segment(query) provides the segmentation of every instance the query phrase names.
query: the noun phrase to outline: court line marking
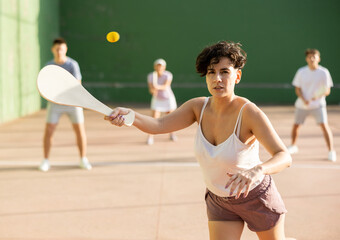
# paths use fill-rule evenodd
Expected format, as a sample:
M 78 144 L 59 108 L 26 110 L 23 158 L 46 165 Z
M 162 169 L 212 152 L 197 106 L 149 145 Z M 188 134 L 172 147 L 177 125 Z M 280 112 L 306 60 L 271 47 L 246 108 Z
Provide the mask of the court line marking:
M 130 165 L 135 166 L 139 165 L 150 166 L 158 166 L 181 167 L 199 167 L 199 164 L 196 162 L 184 162 L 160 161 L 122 161 L 120 162 L 96 162 L 90 163 L 94 166 L 100 166 L 123 165 Z M 333 163 L 327 164 L 302 164 L 296 163 L 291 166 L 291 168 L 315 169 L 321 169 L 340 170 L 340 165 L 336 165 Z M 36 161 L 0 161 L 0 167 L 17 166 L 39 166 L 40 162 Z M 55 162 L 51 161 L 51 166 L 79 166 L 79 162 Z

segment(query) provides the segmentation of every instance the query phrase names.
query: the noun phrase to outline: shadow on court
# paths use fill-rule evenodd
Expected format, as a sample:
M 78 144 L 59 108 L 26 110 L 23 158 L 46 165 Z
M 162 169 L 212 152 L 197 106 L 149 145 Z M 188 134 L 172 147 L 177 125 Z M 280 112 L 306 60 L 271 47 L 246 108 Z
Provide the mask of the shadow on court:
M 88 157 L 94 168 L 90 171 L 83 170 L 78 167 L 79 158 L 71 125 L 66 116 L 62 118 L 55 134 L 50 160 L 52 167 L 46 174 L 36 170 L 42 158 L 42 138 L 45 122 L 45 110 L 0 126 L 0 239 L 23 240 L 39 239 L 50 240 L 80 239 L 149 240 L 208 240 L 207 218 L 205 210 L 204 195 L 205 189 L 201 173 L 194 156 L 193 149 L 196 124 L 177 133 L 179 140 L 171 143 L 168 135 L 159 135 L 155 137 L 155 144 L 151 146 L 146 145 L 147 135 L 132 127 L 117 128 L 104 121 L 102 115 L 85 110 L 85 122 L 88 139 Z M 301 240 L 339 239 L 338 218 L 340 214 L 340 161 L 333 163 L 327 161 L 327 148 L 320 129 L 312 118 L 308 118 L 301 131 L 298 141 L 300 152 L 293 156 L 293 167 L 273 176 L 288 210 L 286 218 L 286 235 Z M 275 128 L 286 144 L 290 144 L 290 133 L 293 122 L 294 112 L 293 107 L 271 107 L 267 106 L 262 108 L 272 122 Z M 334 135 L 335 149 L 340 155 L 340 106 L 329 106 L 329 122 Z M 257 239 L 256 235 L 245 228 L 242 240 Z M 269 156 L 261 147 L 261 159 L 266 160 Z M 148 114 L 149 110 L 139 107 L 138 111 Z

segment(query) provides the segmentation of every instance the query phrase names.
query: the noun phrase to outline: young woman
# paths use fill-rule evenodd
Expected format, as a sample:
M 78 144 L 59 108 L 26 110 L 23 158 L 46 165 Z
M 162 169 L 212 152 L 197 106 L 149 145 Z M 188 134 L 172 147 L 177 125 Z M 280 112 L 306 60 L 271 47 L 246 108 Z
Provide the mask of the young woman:
M 156 119 L 137 113 L 133 125 L 146 133 L 155 134 L 173 132 L 187 127 L 197 121 L 198 127 L 195 144 L 195 153 L 202 170 L 207 188 L 205 196 L 209 224 L 210 240 L 229 240 L 240 239 L 246 221 L 250 230 L 255 231 L 260 239 L 284 240 L 284 221 L 286 209 L 270 175 L 280 172 L 291 165 L 291 159 L 290 155 L 266 116 L 257 106 L 245 98 L 235 95 L 234 91 L 235 85 L 240 82 L 244 65 L 246 61 L 246 54 L 239 43 L 223 41 L 205 48 L 197 57 L 196 66 L 197 72 L 206 77 L 206 83 L 211 96 L 191 99 L 173 112 L 161 118 Z M 124 115 L 133 110 L 121 108 L 116 108 L 111 115 L 104 118 L 113 124 L 119 126 L 124 125 Z M 259 158 L 259 141 L 270 154 L 271 158 L 263 162 Z

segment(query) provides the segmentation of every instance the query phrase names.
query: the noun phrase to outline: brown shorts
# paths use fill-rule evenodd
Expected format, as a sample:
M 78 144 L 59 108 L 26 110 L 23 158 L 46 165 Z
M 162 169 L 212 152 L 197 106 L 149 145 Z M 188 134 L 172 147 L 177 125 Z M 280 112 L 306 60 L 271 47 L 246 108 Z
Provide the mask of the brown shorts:
M 256 232 L 265 231 L 270 229 L 275 226 L 279 219 L 281 214 L 287 213 L 287 211 L 280 195 L 275 185 L 274 181 L 270 175 L 266 175 L 263 180 L 259 185 L 249 192 L 248 196 L 244 199 L 242 195 L 237 199 L 233 197 L 220 197 L 207 190 L 205 197 L 207 208 L 207 213 L 209 221 L 242 221 L 246 222 L 250 230 Z

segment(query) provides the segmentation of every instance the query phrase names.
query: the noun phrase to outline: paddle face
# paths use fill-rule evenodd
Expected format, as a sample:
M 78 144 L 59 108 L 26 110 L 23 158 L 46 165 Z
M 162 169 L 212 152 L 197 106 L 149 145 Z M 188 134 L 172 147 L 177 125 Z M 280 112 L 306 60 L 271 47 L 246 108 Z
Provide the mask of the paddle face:
M 316 92 L 315 91 L 314 97 L 317 98 L 321 97 L 322 96 L 326 93 L 327 89 L 325 86 L 320 86 Z
M 102 103 L 92 96 L 80 83 L 73 75 L 66 70 L 61 67 L 54 65 L 48 65 L 43 68 L 39 73 L 37 80 L 37 85 L 40 95 L 47 100 L 57 104 L 71 106 L 80 107 L 96 111 L 105 115 L 108 116 L 112 113 L 113 110 Z M 131 126 L 134 120 L 134 112 L 130 111 L 127 115 L 124 115 L 125 121 L 125 125 Z

